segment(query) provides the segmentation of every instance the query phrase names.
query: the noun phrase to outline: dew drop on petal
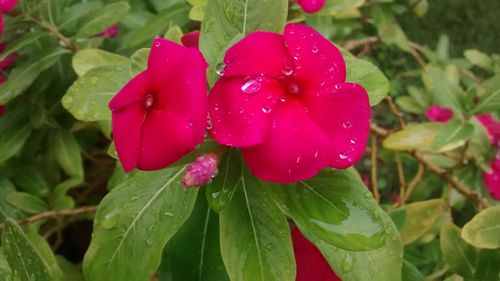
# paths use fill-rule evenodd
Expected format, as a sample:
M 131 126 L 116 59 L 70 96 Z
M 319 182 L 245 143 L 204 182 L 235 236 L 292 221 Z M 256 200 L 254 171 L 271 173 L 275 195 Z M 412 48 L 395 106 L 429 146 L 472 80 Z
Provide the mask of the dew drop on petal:
M 350 143 L 354 145 L 355 143 L 356 145 L 356 139 L 355 138 L 351 138 L 350 141 Z
M 160 47 L 161 45 L 161 44 L 158 40 L 155 44 L 155 47 Z
M 298 156 L 296 160 L 296 164 L 299 164 L 301 160 L 301 156 Z
M 244 83 L 241 88 L 242 91 L 248 94 L 253 94 L 257 92 L 261 89 L 261 83 L 253 79 L 250 79 Z
M 342 160 L 344 160 L 348 158 L 348 157 L 347 153 L 343 152 L 342 152 L 340 153 L 339 154 L 339 158 Z
M 282 73 L 287 76 L 289 76 L 293 74 L 293 68 L 289 66 L 284 66 L 282 70 Z
M 207 117 L 207 124 L 206 129 L 209 130 L 213 128 L 212 120 L 211 119 L 209 115 Z
M 263 106 L 262 108 L 262 112 L 266 114 L 270 113 L 272 110 L 273 109 L 269 106 Z
M 352 125 L 351 121 L 347 121 L 349 120 L 343 122 L 343 127 L 346 129 L 348 129 L 352 127 Z
M 313 54 L 319 53 L 318 52 L 319 50 L 317 46 L 312 46 L 311 51 Z
M 280 97 L 280 101 L 282 102 L 286 102 L 287 99 L 286 96 L 285 97 L 284 95 Z

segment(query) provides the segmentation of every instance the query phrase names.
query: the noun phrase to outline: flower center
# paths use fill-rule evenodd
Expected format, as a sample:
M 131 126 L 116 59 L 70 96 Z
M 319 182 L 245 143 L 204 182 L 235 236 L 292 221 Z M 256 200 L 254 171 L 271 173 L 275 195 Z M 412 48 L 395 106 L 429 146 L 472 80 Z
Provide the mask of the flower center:
M 143 104 L 144 108 L 148 110 L 149 109 L 153 106 L 154 102 L 154 98 L 152 94 L 149 94 L 145 96 L 143 100 Z
M 296 81 L 292 80 L 287 82 L 288 93 L 294 96 L 299 96 L 301 92 L 301 88 L 299 84 Z

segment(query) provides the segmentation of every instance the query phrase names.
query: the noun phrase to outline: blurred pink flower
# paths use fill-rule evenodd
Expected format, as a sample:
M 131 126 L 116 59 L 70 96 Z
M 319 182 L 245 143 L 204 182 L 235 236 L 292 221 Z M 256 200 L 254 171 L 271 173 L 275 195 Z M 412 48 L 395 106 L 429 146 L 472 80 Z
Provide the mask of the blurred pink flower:
M 487 173 L 483 173 L 483 179 L 485 184 L 491 195 L 491 197 L 497 200 L 500 200 L 500 149 L 497 153 L 497 156 L 495 160 L 490 164 L 491 172 Z
M 368 138 L 370 122 L 370 107 L 367 92 L 360 85 L 346 82 L 346 66 L 341 52 L 327 39 L 310 27 L 300 24 L 290 24 L 286 26 L 284 35 L 267 32 L 254 32 L 237 43 L 227 51 L 224 59 L 225 65 L 223 76 L 216 82 L 209 96 L 209 112 L 213 126 L 208 132 L 218 142 L 225 145 L 241 148 L 245 162 L 255 176 L 265 180 L 284 183 L 290 183 L 313 177 L 323 168 L 330 167 L 340 169 L 350 167 L 363 156 Z
M 491 114 L 480 114 L 482 115 L 477 115 L 476 118 L 483 124 L 486 129 L 487 130 L 490 141 L 490 143 L 496 145 L 496 146 L 500 146 L 500 122 L 494 119 L 493 115 Z
M 0 117 L 4 115 L 6 111 L 6 106 L 4 105 L 0 105 Z
M 296 0 L 296 1 L 302 8 L 305 12 L 309 13 L 313 13 L 317 12 L 322 9 L 325 4 L 326 0 Z
M 0 61 L 0 70 L 2 70 L 10 67 L 18 57 L 17 53 L 13 52 L 15 53 L 10 53 L 5 59 Z M 0 43 L 0 53 L 2 53 L 5 51 L 6 47 L 6 43 L 5 42 L 1 42 L 3 43 Z
M 189 47 L 198 48 L 199 42 L 200 32 L 198 31 L 193 31 L 182 36 L 181 41 L 184 46 Z
M 451 109 L 437 105 L 432 105 L 431 107 L 426 110 L 426 117 L 430 120 L 436 122 L 446 122 L 450 120 L 453 116 L 453 112 Z
M 208 183 L 216 176 L 217 172 L 217 168 L 219 161 L 219 156 L 214 153 L 204 155 L 200 156 L 194 162 L 187 166 L 185 175 L 181 181 L 182 185 L 187 188 L 192 187 L 198 187 Z
M 131 80 L 114 96 L 109 105 L 112 112 L 112 128 L 117 154 L 126 172 L 136 168 L 143 170 L 155 170 L 163 168 L 173 163 L 191 151 L 203 141 L 207 123 L 207 100 L 206 71 L 207 65 L 199 50 L 192 48 L 188 48 L 162 38 L 157 38 L 153 42 L 148 60 L 148 68 L 139 74 Z
M 319 250 L 305 237 L 303 235 L 297 227 L 294 227 L 292 231 L 292 239 L 296 263 L 297 276 L 295 281 L 342 281 L 331 268 L 330 266 Z
M 12 12 L 18 3 L 18 0 L 0 0 L 0 13 L 8 13 Z
M 118 35 L 119 29 L 118 25 L 114 24 L 103 31 L 99 34 L 101 37 L 114 38 Z

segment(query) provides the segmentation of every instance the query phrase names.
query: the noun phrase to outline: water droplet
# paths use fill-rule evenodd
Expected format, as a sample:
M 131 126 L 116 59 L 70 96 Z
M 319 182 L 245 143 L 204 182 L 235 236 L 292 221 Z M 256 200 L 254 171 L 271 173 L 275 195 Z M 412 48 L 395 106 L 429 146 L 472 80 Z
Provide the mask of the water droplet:
M 74 102 L 74 101 L 73 97 L 68 95 L 65 95 L 62 101 L 63 106 L 66 108 L 68 108 L 72 106 Z
M 316 150 L 314 156 L 314 158 L 318 158 L 319 154 L 319 150 Z
M 98 81 L 98 78 L 94 76 L 95 77 L 92 77 L 90 81 L 92 85 L 96 85 Z
M 150 246 L 153 245 L 153 241 L 149 240 L 151 239 L 147 239 L 146 238 L 145 243 Z
M 206 128 L 207 130 L 211 130 L 213 127 L 212 121 L 210 117 L 210 115 L 208 115 L 207 118 L 207 124 Z
M 262 108 L 262 112 L 266 114 L 270 113 L 272 110 L 273 109 L 269 106 L 263 106 Z
M 219 76 L 223 76 L 225 73 L 225 69 L 226 65 L 224 63 L 220 63 L 216 65 L 216 72 Z
M 284 95 L 280 97 L 280 101 L 282 102 L 286 102 L 287 99 L 286 96 L 285 97 Z
M 340 90 L 341 89 L 341 85 L 337 84 L 333 87 L 337 90 Z
M 343 160 L 347 159 L 348 157 L 348 156 L 345 152 L 341 152 L 340 154 L 339 152 L 339 158 Z
M 346 129 L 348 129 L 352 127 L 352 122 L 347 120 L 348 121 L 344 121 L 343 123 L 343 127 Z
M 287 76 L 289 76 L 293 74 L 293 68 L 289 66 L 284 66 L 282 70 L 282 73 Z
M 311 51 L 313 54 L 319 53 L 318 52 L 319 50 L 317 46 L 312 46 Z
M 301 156 L 298 156 L 296 160 L 296 165 L 297 163 L 298 165 L 301 160 Z
M 117 210 L 110 212 L 104 216 L 104 217 L 101 223 L 101 227 L 105 229 L 110 229 L 114 227 L 115 227 L 116 224 L 120 215 L 120 212 Z
M 143 101 L 143 105 L 145 109 L 148 109 L 152 107 L 154 103 L 154 99 L 153 95 L 149 94 L 145 96 Z
M 161 44 L 158 40 L 155 44 L 155 47 L 160 47 L 161 45 Z
M 350 143 L 354 145 L 355 143 L 356 145 L 356 139 L 355 138 L 351 138 L 350 141 Z
M 244 83 L 241 88 L 242 91 L 248 94 L 253 94 L 257 92 L 261 89 L 261 83 L 253 79 L 250 79 Z

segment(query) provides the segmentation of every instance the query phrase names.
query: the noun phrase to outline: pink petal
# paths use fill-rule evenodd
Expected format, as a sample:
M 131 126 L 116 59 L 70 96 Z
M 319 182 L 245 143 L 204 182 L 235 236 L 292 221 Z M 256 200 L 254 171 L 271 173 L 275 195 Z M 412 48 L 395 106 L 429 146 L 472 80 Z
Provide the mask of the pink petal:
M 7 107 L 4 105 L 0 105 L 0 117 L 4 115 L 6 111 Z
M 3 35 L 4 27 L 4 22 L 2 14 L 0 14 L 0 36 Z M 3 52 L 3 51 L 4 50 L 0 51 Z M 2 44 L 4 44 L 3 42 Z
M 135 77 L 128 82 L 110 101 L 109 106 L 110 110 L 114 111 L 119 110 L 134 103 L 142 103 L 145 96 L 149 93 L 148 82 L 148 74 L 145 70 Z
M 123 167 L 126 172 L 130 171 L 137 167 L 140 151 L 142 127 L 146 113 L 143 108 L 142 104 L 133 104 L 121 110 L 113 111 L 112 126 L 113 136 L 116 150 L 120 161 Z
M 203 134 L 199 134 L 199 129 L 194 127 L 193 123 L 188 117 L 179 116 L 173 112 L 154 110 L 149 112 L 145 119 L 142 130 L 141 154 L 139 162 L 137 166 L 140 170 L 155 170 L 163 168 L 175 162 L 195 148 L 203 139 Z
M 283 75 L 283 70 L 286 66 L 291 67 L 291 61 L 284 43 L 283 36 L 278 34 L 267 32 L 253 32 L 227 50 L 224 60 L 225 65 L 224 76 L 234 76 L 238 75 L 247 76 L 258 76 L 260 75 L 277 78 Z
M 211 119 L 212 127 L 209 131 L 211 137 L 221 144 L 240 147 L 249 146 L 261 143 L 267 135 L 271 127 L 272 123 L 273 109 L 276 103 L 284 93 L 279 83 L 272 79 L 261 77 L 243 79 L 239 77 L 229 78 L 224 77 L 218 80 L 212 89 L 209 98 L 209 112 Z
M 369 134 L 370 120 L 370 108 L 368 96 L 364 88 L 354 83 L 342 83 L 331 89 L 326 89 L 316 93 L 316 95 L 308 94 L 304 100 L 304 104 L 309 110 L 312 119 L 329 139 L 329 143 L 328 150 L 331 167 L 339 169 L 346 168 L 352 165 L 360 159 L 364 154 Z
M 495 145 L 500 146 L 500 122 L 496 120 L 495 119 L 492 114 L 482 114 L 476 116 L 479 121 L 483 124 L 486 129 L 487 130 L 490 141 L 490 143 Z
M 322 9 L 325 4 L 326 0 L 297 0 L 297 1 L 304 11 L 308 13 L 314 13 Z
M 193 31 L 182 36 L 181 39 L 182 44 L 186 47 L 198 48 L 199 42 L 200 32 L 198 31 Z
M 453 116 L 453 112 L 451 109 L 439 106 L 440 105 L 432 105 L 431 107 L 426 110 L 426 117 L 430 120 L 436 122 L 446 122 L 450 120 Z
M 490 164 L 490 168 L 493 170 L 489 173 L 483 173 L 483 179 L 485 184 L 487 188 L 490 193 L 491 197 L 497 200 L 500 200 L 500 157 L 496 157 L 498 158 L 493 162 Z
M 305 89 L 319 89 L 325 87 L 333 86 L 338 83 L 344 82 L 346 78 L 346 69 L 345 62 L 341 53 L 337 47 L 315 30 L 303 24 L 288 24 L 285 28 L 285 40 L 287 44 L 289 53 L 293 59 L 294 64 L 295 78 L 303 85 Z
M 290 183 L 306 179 L 314 176 L 323 168 L 327 166 L 328 162 L 326 151 L 327 138 L 308 116 L 301 104 L 297 101 L 291 101 L 278 104 L 275 109 L 273 124 L 268 136 L 262 144 L 241 149 L 243 154 L 244 159 L 251 172 L 257 177 L 268 181 L 284 183 Z
M 3 13 L 8 13 L 12 12 L 12 11 L 16 6 L 18 2 L 18 0 L 0 0 L 0 12 Z
M 102 31 L 99 35 L 103 37 L 114 38 L 118 35 L 119 28 L 117 24 L 115 24 Z

